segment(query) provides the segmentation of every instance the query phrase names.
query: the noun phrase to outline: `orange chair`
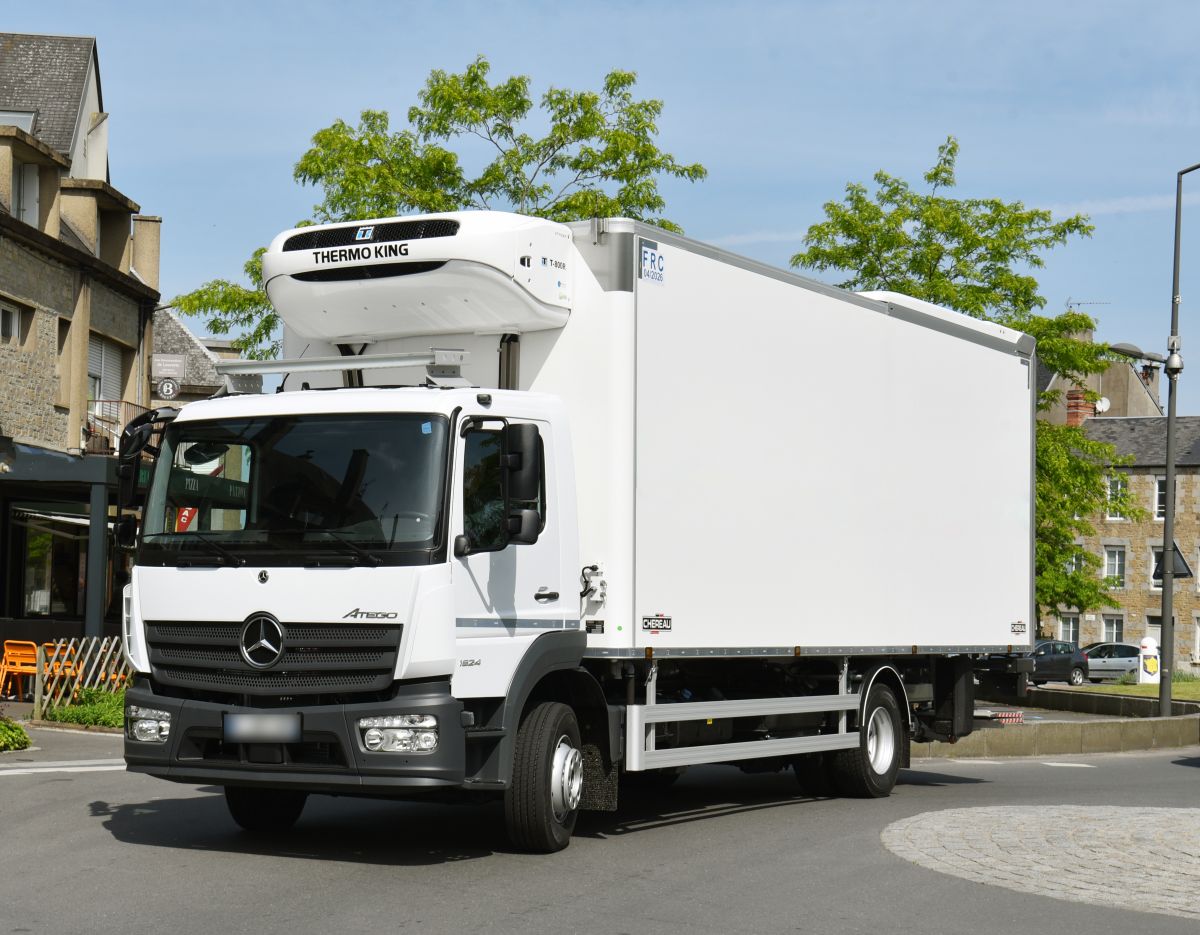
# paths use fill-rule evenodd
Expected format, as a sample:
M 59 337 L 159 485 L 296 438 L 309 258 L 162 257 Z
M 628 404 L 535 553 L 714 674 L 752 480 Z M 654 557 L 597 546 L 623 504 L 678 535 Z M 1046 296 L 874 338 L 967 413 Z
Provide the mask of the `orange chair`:
M 5 640 L 4 651 L 0 664 L 0 697 L 5 697 L 5 689 L 11 679 L 15 684 L 18 698 L 25 698 L 24 683 L 25 676 L 37 676 L 37 645 L 32 642 Z
M 56 642 L 43 642 L 44 656 L 46 660 L 45 674 L 50 675 L 52 670 L 54 675 L 65 675 L 73 678 L 76 674 L 76 662 L 74 646 L 68 643 L 63 643 L 61 649 Z

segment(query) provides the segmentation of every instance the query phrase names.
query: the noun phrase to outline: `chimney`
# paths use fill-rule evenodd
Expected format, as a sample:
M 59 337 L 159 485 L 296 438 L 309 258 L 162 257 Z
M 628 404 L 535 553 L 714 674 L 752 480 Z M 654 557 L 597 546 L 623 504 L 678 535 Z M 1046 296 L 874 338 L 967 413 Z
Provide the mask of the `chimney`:
M 1085 419 L 1093 415 L 1095 411 L 1094 405 L 1087 400 L 1084 391 L 1077 387 L 1067 391 L 1067 405 L 1066 426 L 1077 427 L 1081 425 Z
M 139 215 L 135 214 L 132 218 L 133 235 L 132 242 L 132 267 L 141 280 L 155 290 L 159 290 L 161 217 Z

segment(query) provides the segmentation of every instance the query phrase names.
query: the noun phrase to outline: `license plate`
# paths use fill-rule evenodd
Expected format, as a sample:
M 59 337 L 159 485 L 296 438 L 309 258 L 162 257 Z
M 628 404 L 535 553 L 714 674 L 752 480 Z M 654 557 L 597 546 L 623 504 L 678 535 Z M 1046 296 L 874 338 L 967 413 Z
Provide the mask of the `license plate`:
M 300 741 L 302 730 L 300 713 L 294 714 L 225 714 L 223 726 L 225 740 L 240 743 L 284 743 Z

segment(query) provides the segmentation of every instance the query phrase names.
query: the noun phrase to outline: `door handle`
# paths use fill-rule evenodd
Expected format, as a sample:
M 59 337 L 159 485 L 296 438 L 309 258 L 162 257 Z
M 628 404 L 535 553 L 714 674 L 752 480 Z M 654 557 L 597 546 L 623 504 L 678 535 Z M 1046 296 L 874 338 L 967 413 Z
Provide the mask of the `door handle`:
M 555 591 L 551 591 L 539 590 L 534 596 L 535 600 L 540 603 L 546 603 L 556 601 L 559 599 L 559 592 Z

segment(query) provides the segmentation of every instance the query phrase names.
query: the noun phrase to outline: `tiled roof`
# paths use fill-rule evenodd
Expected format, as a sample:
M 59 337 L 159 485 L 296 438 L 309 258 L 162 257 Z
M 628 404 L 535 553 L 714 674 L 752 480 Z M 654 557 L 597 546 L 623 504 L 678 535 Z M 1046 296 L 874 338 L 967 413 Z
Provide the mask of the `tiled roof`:
M 1133 458 L 1133 466 L 1165 467 L 1166 433 L 1167 418 L 1163 417 L 1098 417 L 1085 420 L 1083 426 L 1089 438 L 1114 445 L 1121 455 Z M 1200 416 L 1181 416 L 1176 418 L 1175 450 L 1177 466 L 1200 466 Z
M 216 388 L 224 382 L 215 369 L 215 357 L 205 348 L 203 344 L 170 309 L 157 309 L 154 314 L 153 329 L 153 340 L 154 354 L 183 354 L 186 359 L 183 385 L 187 386 Z
M 70 155 L 89 66 L 95 54 L 95 38 L 0 33 L 0 109 L 37 111 L 32 134 L 65 156 Z

